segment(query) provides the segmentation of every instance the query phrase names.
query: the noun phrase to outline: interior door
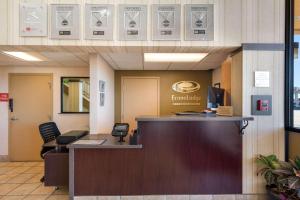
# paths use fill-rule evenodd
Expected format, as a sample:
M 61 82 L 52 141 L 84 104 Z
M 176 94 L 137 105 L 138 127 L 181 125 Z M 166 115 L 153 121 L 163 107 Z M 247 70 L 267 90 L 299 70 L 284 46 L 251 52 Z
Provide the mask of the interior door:
M 39 124 L 52 120 L 52 75 L 15 74 L 10 74 L 9 89 L 10 98 L 13 99 L 13 110 L 10 114 L 10 138 L 9 153 L 11 161 L 35 161 L 40 160 L 40 152 L 42 144 L 42 140 L 38 128 Z
M 122 77 L 122 107 L 121 120 L 125 123 L 129 123 L 130 127 L 130 130 L 135 129 L 137 127 L 135 119 L 138 116 L 145 115 L 158 116 L 160 107 L 159 105 L 160 97 L 160 92 L 159 87 L 160 79 L 156 77 Z

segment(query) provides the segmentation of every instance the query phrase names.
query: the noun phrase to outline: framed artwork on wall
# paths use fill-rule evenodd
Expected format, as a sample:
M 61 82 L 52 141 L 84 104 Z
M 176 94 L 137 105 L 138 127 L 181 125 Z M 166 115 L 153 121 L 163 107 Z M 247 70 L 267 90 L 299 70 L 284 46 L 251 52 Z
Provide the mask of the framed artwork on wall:
M 155 4 L 153 5 L 152 16 L 153 36 L 152 40 L 181 40 L 180 36 L 181 14 L 181 5 L 179 4 Z
M 87 4 L 86 4 L 85 9 L 85 38 L 88 39 L 109 40 L 113 40 L 113 24 L 114 6 L 112 5 Z
M 19 31 L 20 36 L 24 37 L 28 36 L 32 37 L 33 36 L 37 36 L 41 37 L 43 36 L 47 36 L 47 30 L 48 32 L 47 25 L 48 27 L 47 18 L 47 4 L 41 3 L 34 3 L 27 1 L 22 1 L 19 8 L 20 14 L 20 18 Z
M 147 6 L 145 5 L 120 5 L 119 8 L 119 40 L 138 40 L 147 40 Z
M 74 39 L 72 40 L 80 39 L 80 8 L 79 4 L 51 4 L 51 39 Z
M 185 40 L 192 40 L 209 41 L 214 40 L 214 8 L 213 4 L 189 4 L 185 5 Z

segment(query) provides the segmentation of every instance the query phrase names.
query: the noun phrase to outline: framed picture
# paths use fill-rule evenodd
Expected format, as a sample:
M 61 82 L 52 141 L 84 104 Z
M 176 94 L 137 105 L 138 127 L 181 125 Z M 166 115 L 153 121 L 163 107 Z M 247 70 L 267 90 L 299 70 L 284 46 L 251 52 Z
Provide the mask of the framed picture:
M 145 5 L 120 5 L 119 8 L 119 40 L 147 40 L 147 6 Z
M 109 40 L 113 40 L 113 24 L 114 6 L 112 5 L 87 4 L 86 4 L 85 9 L 85 38 L 88 39 Z
M 20 10 L 20 25 L 19 23 L 20 36 L 24 36 L 22 37 L 29 36 L 47 36 L 48 28 L 47 30 L 48 25 L 47 20 L 47 4 L 41 3 L 33 3 L 26 1 L 22 1 L 19 8 Z
M 100 107 L 103 107 L 105 103 L 105 93 L 100 93 Z
M 185 7 L 185 40 L 192 40 L 209 41 L 214 40 L 214 5 L 212 4 L 186 4 Z
M 153 19 L 152 21 L 153 31 L 153 40 L 180 40 L 180 27 L 181 21 L 180 23 L 181 15 L 181 5 L 179 4 L 157 4 L 153 5 L 152 15 Z
M 101 80 L 99 80 L 99 92 L 100 92 L 104 93 L 105 91 L 105 81 Z
M 80 39 L 80 13 L 79 4 L 52 4 L 51 7 L 51 39 Z

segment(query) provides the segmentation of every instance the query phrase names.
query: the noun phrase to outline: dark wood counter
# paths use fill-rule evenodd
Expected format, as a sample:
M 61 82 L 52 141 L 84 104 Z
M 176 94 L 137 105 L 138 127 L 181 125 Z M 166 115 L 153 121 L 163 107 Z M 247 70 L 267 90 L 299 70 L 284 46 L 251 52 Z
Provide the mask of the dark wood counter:
M 241 118 L 234 120 L 223 120 L 219 121 L 213 120 L 209 121 L 203 120 L 180 121 L 176 120 L 144 120 L 138 120 L 138 144 L 140 148 L 116 148 L 116 146 L 109 148 L 77 148 L 75 147 L 70 149 L 70 165 L 71 169 L 70 176 L 70 196 L 83 196 L 122 195 L 188 194 L 237 194 L 242 193 L 242 135 L 239 134 L 241 121 L 246 120 Z

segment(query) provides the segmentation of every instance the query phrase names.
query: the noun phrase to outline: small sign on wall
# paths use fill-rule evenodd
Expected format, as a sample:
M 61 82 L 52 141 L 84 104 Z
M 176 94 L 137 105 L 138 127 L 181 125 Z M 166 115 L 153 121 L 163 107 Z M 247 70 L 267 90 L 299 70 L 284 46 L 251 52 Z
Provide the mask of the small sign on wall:
M 270 72 L 268 71 L 255 71 L 255 87 L 270 87 Z
M 9 98 L 9 94 L 7 93 L 0 93 L 0 102 L 8 102 Z

